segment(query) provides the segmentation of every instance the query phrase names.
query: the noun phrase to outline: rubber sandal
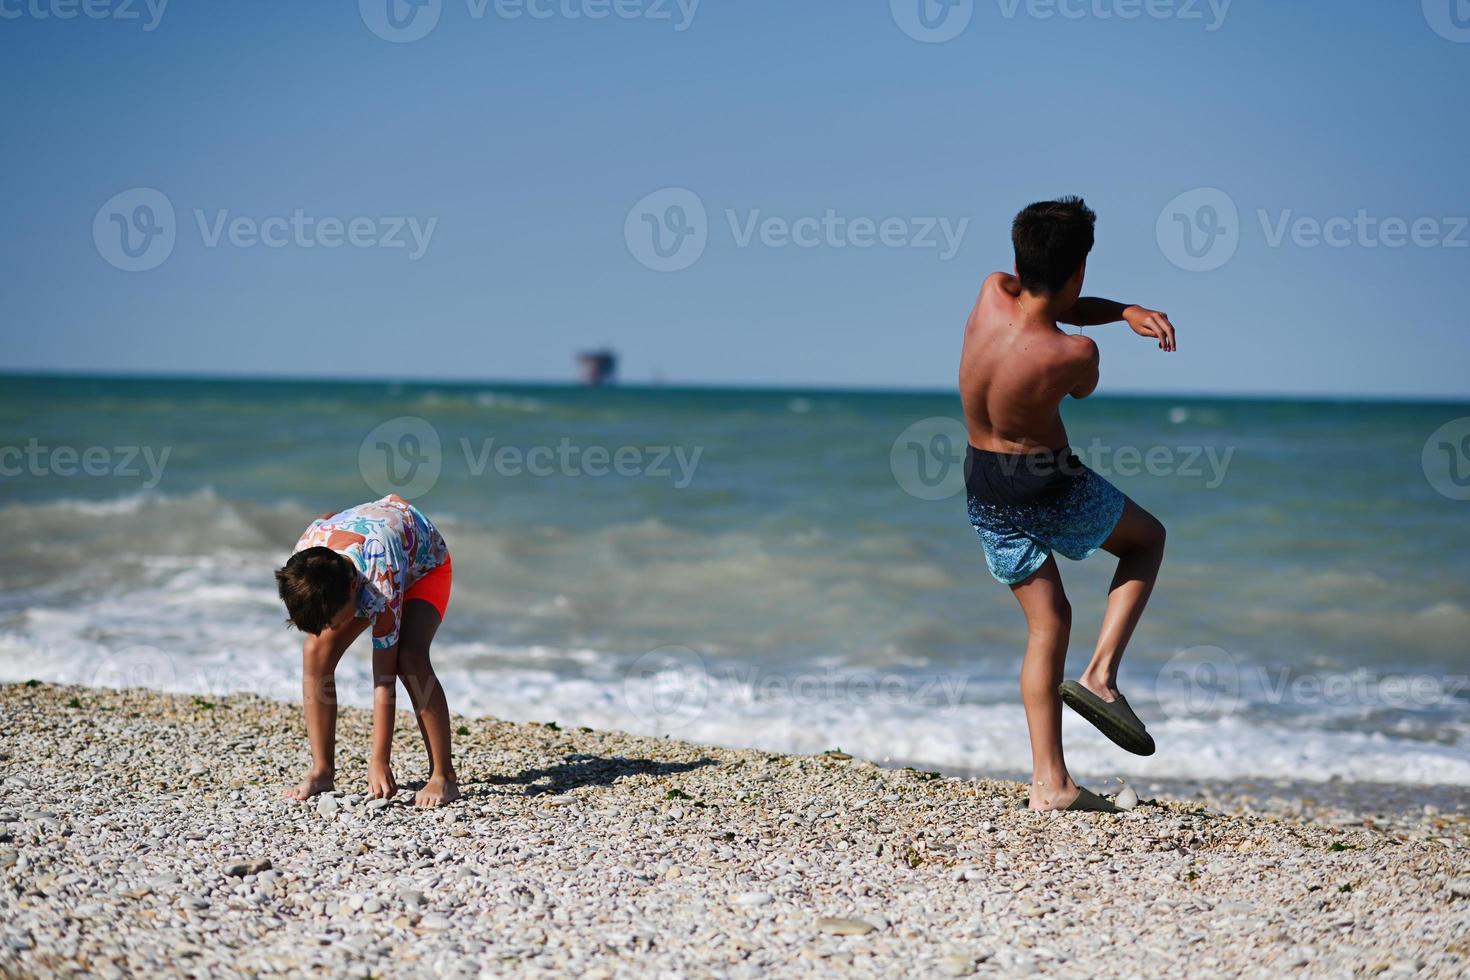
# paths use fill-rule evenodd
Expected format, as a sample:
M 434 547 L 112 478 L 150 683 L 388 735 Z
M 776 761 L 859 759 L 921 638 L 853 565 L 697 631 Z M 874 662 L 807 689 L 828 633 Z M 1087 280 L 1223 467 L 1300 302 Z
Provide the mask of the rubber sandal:
M 1121 695 L 1113 702 L 1106 702 L 1075 680 L 1066 680 L 1059 686 L 1058 693 L 1063 702 L 1121 748 L 1138 755 L 1147 756 L 1155 753 L 1155 744 L 1145 727 Z
M 1111 813 L 1123 812 L 1110 801 L 1084 788 L 1079 785 L 1077 797 L 1064 809 L 1068 811 L 1077 811 Z
M 1077 794 L 1069 804 L 1065 807 L 1053 812 L 1071 811 L 1078 812 L 1097 812 L 1110 813 L 1123 812 L 1117 806 L 1107 799 L 1097 795 L 1079 786 Z M 1030 811 L 1028 799 L 1022 798 L 1019 803 L 1017 809 Z

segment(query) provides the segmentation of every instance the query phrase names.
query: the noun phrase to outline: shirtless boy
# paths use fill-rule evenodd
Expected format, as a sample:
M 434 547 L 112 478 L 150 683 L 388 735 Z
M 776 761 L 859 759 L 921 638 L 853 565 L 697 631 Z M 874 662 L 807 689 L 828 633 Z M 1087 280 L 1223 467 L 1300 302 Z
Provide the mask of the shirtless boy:
M 391 798 L 398 791 L 390 760 L 396 708 L 396 683 L 401 679 L 407 688 L 428 756 L 430 777 L 415 797 L 416 806 L 442 806 L 460 797 L 451 756 L 450 716 L 444 693 L 430 662 L 429 649 L 449 603 L 453 567 L 443 537 L 424 515 L 400 497 L 390 496 L 318 518 L 300 538 L 287 565 L 276 572 L 278 590 L 293 624 L 307 635 L 303 650 L 303 690 L 306 725 L 313 761 L 304 779 L 284 795 L 300 801 L 334 788 L 337 705 L 334 678 L 336 666 L 353 641 L 371 625 L 374 688 L 372 749 L 368 775 L 369 798 Z
M 1016 216 L 1012 230 L 1016 274 L 992 273 L 985 281 L 966 328 L 959 379 L 969 438 L 965 470 L 970 521 L 983 543 L 990 572 L 1016 595 L 1028 623 L 1028 639 L 1020 678 L 1034 762 L 1029 804 L 1031 809 L 1114 809 L 1111 803 L 1076 785 L 1066 767 L 1061 740 L 1061 706 L 1064 701 L 1120 746 L 1142 756 L 1154 752 L 1153 741 L 1116 687 L 1120 660 L 1153 588 L 1164 553 L 1165 531 L 1160 522 L 1083 464 L 1071 453 L 1059 406 L 1064 397 L 1086 398 L 1099 381 L 1099 350 L 1092 339 L 1061 330 L 1058 323 L 1084 327 L 1124 320 L 1136 334 L 1155 340 L 1162 351 L 1175 351 L 1175 330 L 1165 314 L 1134 305 L 1080 296 L 1088 254 L 1093 246 L 1095 214 L 1077 197 L 1031 204 Z M 1091 661 L 1078 680 L 1062 682 L 1072 614 L 1053 552 L 1078 561 L 1101 548 L 1118 558 L 1100 634 Z

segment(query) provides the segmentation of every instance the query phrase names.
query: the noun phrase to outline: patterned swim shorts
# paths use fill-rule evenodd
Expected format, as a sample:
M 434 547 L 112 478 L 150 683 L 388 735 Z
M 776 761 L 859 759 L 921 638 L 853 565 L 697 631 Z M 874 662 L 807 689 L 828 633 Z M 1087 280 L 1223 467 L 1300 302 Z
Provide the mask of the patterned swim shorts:
M 1083 560 L 1095 552 L 1110 535 L 1122 515 L 1126 499 L 1119 490 L 1080 462 L 1067 448 L 1051 453 L 1024 455 L 994 453 L 970 447 L 967 453 L 966 474 L 969 520 L 984 546 L 989 572 L 1005 585 L 1015 585 L 1034 574 L 1054 551 L 1072 560 Z

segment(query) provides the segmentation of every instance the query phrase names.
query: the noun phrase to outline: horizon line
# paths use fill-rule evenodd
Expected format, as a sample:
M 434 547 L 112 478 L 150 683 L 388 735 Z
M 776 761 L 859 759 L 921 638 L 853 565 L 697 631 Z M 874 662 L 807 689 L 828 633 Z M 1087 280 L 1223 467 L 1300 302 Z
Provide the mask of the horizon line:
M 652 380 L 589 385 L 571 379 L 455 377 L 416 378 L 360 377 L 255 373 L 143 371 L 104 371 L 88 369 L 20 368 L 0 367 L 0 377 L 45 380 L 149 381 L 173 382 L 216 381 L 248 384 L 323 384 L 352 386 L 428 386 L 439 385 L 465 387 L 479 385 L 583 390 L 682 391 L 908 395 L 937 397 L 958 396 L 958 388 L 899 385 L 854 385 L 811 383 L 778 383 Z M 1470 404 L 1470 393 L 1459 395 L 1428 393 L 1420 395 L 1396 393 L 1378 394 L 1315 392 L 1261 392 L 1214 390 L 1193 392 L 1123 390 L 1097 393 L 1088 399 L 1180 399 L 1236 401 L 1342 402 L 1406 404 Z

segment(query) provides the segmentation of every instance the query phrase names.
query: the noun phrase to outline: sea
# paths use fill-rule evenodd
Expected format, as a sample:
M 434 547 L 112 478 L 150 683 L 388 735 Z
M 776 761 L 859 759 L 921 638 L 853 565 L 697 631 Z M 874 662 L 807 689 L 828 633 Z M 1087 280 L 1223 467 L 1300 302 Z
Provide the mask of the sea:
M 454 592 L 432 654 L 453 711 L 803 753 L 830 751 L 955 773 L 1025 774 L 1030 754 L 1017 684 L 1026 626 L 1011 592 L 992 579 L 965 511 L 959 402 L 954 392 L 930 392 L 84 377 L 4 376 L 0 384 L 0 678 L 218 695 L 242 690 L 299 701 L 301 636 L 288 627 L 272 576 L 314 516 L 397 492 L 440 527 L 454 556 Z M 1156 755 L 1128 756 L 1069 713 L 1063 728 L 1069 765 L 1079 779 L 1342 781 L 1470 787 L 1470 404 L 1168 397 L 1093 397 L 1063 409 L 1073 450 L 1168 527 L 1168 550 L 1158 587 L 1124 660 L 1119 685 L 1156 737 Z M 1115 560 L 1104 554 L 1059 564 L 1075 612 L 1068 674 L 1078 673 L 1092 651 Z M 369 657 L 365 639 L 342 662 L 338 691 L 348 703 L 370 703 Z

